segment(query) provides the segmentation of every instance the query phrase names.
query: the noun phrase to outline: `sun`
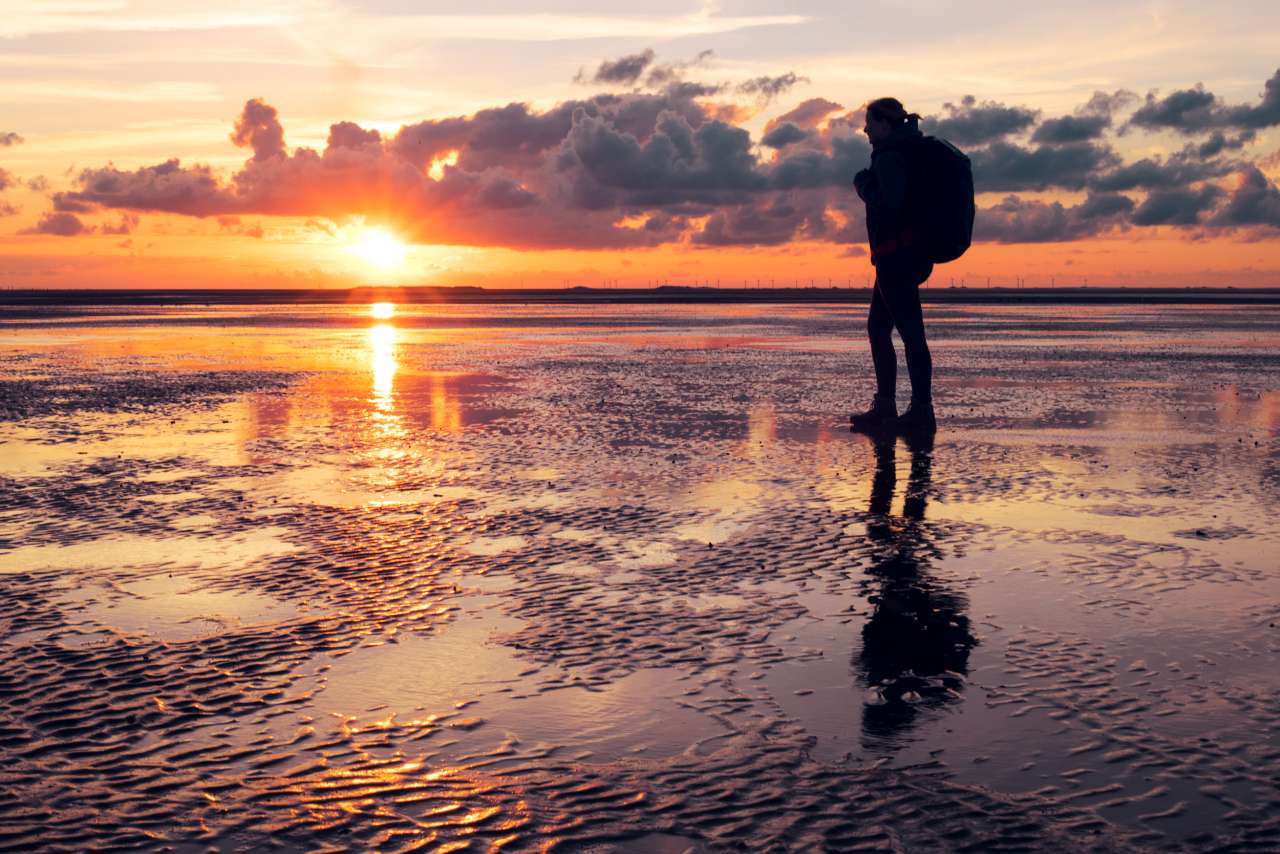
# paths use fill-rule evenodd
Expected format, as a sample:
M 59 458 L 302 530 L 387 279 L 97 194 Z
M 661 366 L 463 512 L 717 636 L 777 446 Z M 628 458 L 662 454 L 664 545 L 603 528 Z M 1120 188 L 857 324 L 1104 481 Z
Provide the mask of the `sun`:
M 352 252 L 374 266 L 384 270 L 388 270 L 402 265 L 409 251 L 409 247 L 383 228 L 365 229 L 359 240 L 351 248 Z

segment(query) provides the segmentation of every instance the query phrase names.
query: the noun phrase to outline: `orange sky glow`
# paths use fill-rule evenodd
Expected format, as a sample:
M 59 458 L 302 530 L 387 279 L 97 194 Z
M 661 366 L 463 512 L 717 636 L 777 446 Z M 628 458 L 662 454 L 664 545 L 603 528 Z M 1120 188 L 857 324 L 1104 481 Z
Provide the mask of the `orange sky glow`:
M 660 2 L 641 17 L 576 0 L 529 6 L 495 1 L 466 16 L 446 4 L 325 0 L 207 7 L 142 1 L 24 6 L 0 25 L 0 288 L 460 286 L 511 287 L 644 287 L 667 283 L 779 287 L 865 284 L 871 278 L 861 203 L 848 184 L 869 157 L 859 105 L 890 93 L 924 116 L 922 129 L 953 140 L 973 158 L 980 210 L 974 247 L 962 259 L 937 269 L 929 285 L 1280 286 L 1280 58 L 1267 34 L 1280 30 L 1280 13 L 1242 2 L 1213 9 L 1163 2 L 1133 10 L 1091 1 L 1010 12 L 1003 4 L 978 4 L 961 15 L 945 3 L 907 26 L 889 6 L 868 6 L 855 20 L 843 3 Z

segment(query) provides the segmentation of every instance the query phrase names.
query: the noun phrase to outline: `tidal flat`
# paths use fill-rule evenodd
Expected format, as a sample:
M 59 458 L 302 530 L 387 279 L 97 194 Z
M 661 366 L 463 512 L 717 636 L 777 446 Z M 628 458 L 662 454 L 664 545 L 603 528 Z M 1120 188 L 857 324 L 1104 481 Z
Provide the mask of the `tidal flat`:
M 932 441 L 867 438 L 845 426 L 872 391 L 864 307 L 848 305 L 531 305 L 353 307 L 69 308 L 0 311 L 0 850 L 310 851 L 1129 850 L 1280 850 L 1280 306 L 927 306 L 941 428 Z

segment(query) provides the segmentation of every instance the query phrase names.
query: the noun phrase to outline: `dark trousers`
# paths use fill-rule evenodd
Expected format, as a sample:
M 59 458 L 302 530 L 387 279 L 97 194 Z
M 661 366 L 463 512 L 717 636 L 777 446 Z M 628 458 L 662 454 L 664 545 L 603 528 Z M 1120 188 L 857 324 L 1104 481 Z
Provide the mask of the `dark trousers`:
M 876 281 L 867 322 L 868 335 L 877 384 L 877 394 L 892 398 L 896 390 L 896 357 L 892 341 L 892 330 L 896 328 L 903 343 L 913 399 L 931 402 L 932 361 L 925 334 L 919 287 L 931 275 L 933 263 L 905 249 L 879 259 L 876 268 Z

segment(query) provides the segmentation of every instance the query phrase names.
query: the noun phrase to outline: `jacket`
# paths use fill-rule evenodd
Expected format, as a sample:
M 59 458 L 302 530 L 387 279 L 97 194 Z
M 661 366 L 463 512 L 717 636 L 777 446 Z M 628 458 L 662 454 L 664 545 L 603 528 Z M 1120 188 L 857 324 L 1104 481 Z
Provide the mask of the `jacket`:
M 866 203 L 866 219 L 872 264 L 876 264 L 879 258 L 911 245 L 913 241 L 912 228 L 915 213 L 912 209 L 909 175 L 909 149 L 924 136 L 914 121 L 909 121 L 895 128 L 889 138 L 873 147 L 870 168 L 862 170 L 855 176 L 854 184 L 859 196 Z

